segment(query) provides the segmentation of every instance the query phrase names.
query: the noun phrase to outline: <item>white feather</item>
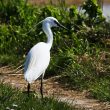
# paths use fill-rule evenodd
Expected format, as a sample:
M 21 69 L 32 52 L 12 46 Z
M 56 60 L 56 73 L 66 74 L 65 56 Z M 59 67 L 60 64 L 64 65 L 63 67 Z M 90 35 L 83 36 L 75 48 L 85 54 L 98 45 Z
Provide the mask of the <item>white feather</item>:
M 29 52 L 27 56 L 27 57 L 24 70 L 25 74 L 24 75 L 25 79 L 30 83 L 31 83 L 37 79 L 42 73 L 43 75 L 45 71 L 49 64 L 50 60 L 50 51 L 47 44 L 43 42 L 39 42 L 41 43 L 36 44 Z
M 59 25 L 64 28 L 62 25 L 60 25 L 56 18 L 52 17 L 47 17 L 46 19 L 42 20 L 42 28 L 45 33 L 47 37 L 47 41 L 46 43 L 42 42 L 41 42 L 37 44 L 33 47 L 32 48 L 29 52 L 27 56 L 24 68 L 24 76 L 27 81 L 29 82 L 27 83 L 32 83 L 39 77 L 43 74 L 43 76 L 49 64 L 50 60 L 50 50 L 52 46 L 53 40 L 53 34 L 51 30 L 51 27 L 58 27 L 58 25 Z

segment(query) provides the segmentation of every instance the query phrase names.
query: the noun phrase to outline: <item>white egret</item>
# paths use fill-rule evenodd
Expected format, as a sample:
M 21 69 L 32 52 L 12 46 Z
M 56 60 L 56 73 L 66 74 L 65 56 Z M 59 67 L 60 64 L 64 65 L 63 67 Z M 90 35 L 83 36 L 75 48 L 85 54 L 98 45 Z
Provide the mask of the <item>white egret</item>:
M 39 23 L 42 23 L 42 28 L 47 37 L 47 42 L 40 42 L 38 43 L 34 46 L 33 46 L 27 55 L 27 56 L 24 68 L 24 75 L 25 79 L 28 83 L 27 89 L 28 93 L 29 96 L 30 84 L 32 83 L 41 76 L 41 85 L 40 90 L 42 98 L 43 98 L 43 80 L 44 74 L 49 64 L 50 60 L 50 50 L 52 46 L 53 40 L 53 34 L 51 30 L 51 27 L 61 27 L 67 29 L 62 25 L 60 24 L 56 18 L 52 17 L 48 17 L 46 18 Z

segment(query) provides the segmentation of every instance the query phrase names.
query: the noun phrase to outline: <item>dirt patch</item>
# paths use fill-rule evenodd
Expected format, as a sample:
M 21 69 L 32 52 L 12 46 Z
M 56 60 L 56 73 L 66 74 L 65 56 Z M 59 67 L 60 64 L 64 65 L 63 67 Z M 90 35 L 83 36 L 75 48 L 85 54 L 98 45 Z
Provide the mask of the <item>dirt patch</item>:
M 49 97 L 53 97 L 59 100 L 67 103 L 71 105 L 76 106 L 76 108 L 85 108 L 87 110 L 110 110 L 110 103 L 108 102 L 101 102 L 97 100 L 90 98 L 86 97 L 88 96 L 88 92 L 86 91 L 81 92 L 79 91 L 72 90 L 66 87 L 61 85 L 58 81 L 57 79 L 61 78 L 59 77 L 61 76 L 54 76 L 56 77 L 47 78 L 49 79 L 44 79 L 44 95 Z M 0 70 L 0 80 L 1 82 L 11 84 L 12 86 L 24 91 L 26 91 L 27 87 L 27 83 L 24 79 L 23 72 L 18 73 L 14 73 L 16 72 L 11 68 L 7 66 L 3 67 L 1 67 Z M 37 80 L 36 82 L 31 85 L 31 90 L 36 92 L 39 96 L 40 90 L 40 80 Z

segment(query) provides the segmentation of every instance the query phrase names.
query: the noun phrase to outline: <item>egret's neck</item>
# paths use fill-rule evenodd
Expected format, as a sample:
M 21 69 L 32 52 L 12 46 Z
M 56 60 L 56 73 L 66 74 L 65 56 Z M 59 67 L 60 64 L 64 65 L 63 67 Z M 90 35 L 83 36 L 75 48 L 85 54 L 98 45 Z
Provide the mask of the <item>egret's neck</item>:
M 50 26 L 47 22 L 46 24 L 43 24 L 43 30 L 45 33 L 47 37 L 47 44 L 49 47 L 49 51 L 51 49 L 53 42 L 53 34 L 51 30 Z

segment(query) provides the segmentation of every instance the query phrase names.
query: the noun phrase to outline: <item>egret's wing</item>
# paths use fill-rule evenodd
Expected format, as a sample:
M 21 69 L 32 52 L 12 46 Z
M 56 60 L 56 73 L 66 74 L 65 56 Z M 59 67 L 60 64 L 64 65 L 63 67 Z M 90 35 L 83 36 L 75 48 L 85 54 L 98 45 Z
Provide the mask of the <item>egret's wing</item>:
M 40 75 L 44 73 L 44 72 L 48 66 L 50 59 L 50 52 L 46 44 L 44 43 L 40 43 L 36 45 L 30 50 L 30 51 L 27 56 L 24 69 L 24 76 L 27 81 L 31 83 L 32 82 L 37 79 Z
M 26 61 L 24 65 L 25 65 L 24 68 L 24 72 L 26 72 L 28 68 L 29 69 L 32 67 L 35 60 L 35 57 L 29 52 L 27 56 Z
M 40 77 L 41 74 L 43 74 L 46 68 L 45 65 L 45 61 L 43 60 L 42 55 L 40 58 L 42 59 L 39 59 L 39 56 L 41 55 L 40 52 L 38 53 L 37 51 L 36 54 L 32 54 L 32 51 L 28 53 L 27 58 L 25 63 L 24 72 L 24 76 L 26 80 L 30 83 L 31 83 L 37 79 L 39 77 Z M 42 62 L 44 61 L 44 63 Z

